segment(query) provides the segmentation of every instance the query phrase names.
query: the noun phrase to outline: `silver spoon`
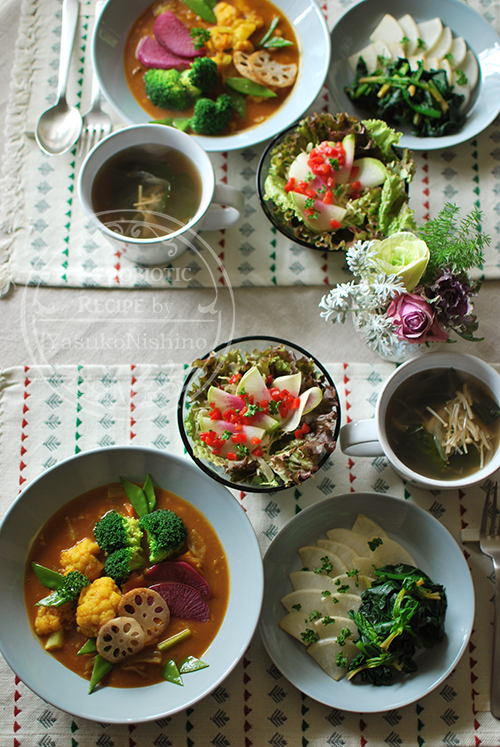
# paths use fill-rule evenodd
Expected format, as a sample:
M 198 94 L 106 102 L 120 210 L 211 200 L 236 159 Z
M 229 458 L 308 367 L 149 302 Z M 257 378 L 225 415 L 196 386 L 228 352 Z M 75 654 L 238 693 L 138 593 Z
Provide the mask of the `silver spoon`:
M 35 132 L 36 141 L 41 150 L 48 155 L 61 155 L 68 151 L 76 142 L 81 134 L 82 126 L 82 117 L 77 108 L 67 105 L 66 94 L 70 62 L 74 43 L 79 12 L 79 0 L 63 0 L 62 13 L 61 47 L 60 54 L 58 86 L 56 104 L 44 112 L 39 118 Z

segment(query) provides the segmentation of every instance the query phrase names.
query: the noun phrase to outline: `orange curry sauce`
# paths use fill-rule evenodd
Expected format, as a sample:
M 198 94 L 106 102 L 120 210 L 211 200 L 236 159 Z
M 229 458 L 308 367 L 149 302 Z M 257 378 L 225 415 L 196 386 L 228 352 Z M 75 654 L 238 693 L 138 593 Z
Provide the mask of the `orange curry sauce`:
M 111 671 L 102 681 L 104 686 L 125 687 L 135 687 L 149 685 L 163 681 L 162 672 L 165 661 L 173 659 L 178 663 L 188 656 L 201 658 L 211 645 L 223 621 L 228 604 L 230 584 L 228 561 L 223 548 L 212 525 L 197 508 L 178 496 L 155 486 L 156 508 L 170 509 L 181 517 L 189 533 L 194 530 L 198 533 L 205 552 L 203 561 L 198 560 L 188 551 L 175 558 L 191 562 L 209 583 L 211 594 L 209 601 L 210 619 L 206 622 L 187 620 L 173 617 L 159 640 L 164 640 L 187 628 L 191 629 L 191 637 L 162 653 L 162 664 L 147 664 L 142 672 L 124 670 L 126 663 L 115 665 Z M 96 523 L 107 512 L 114 510 L 125 515 L 135 515 L 121 485 L 113 483 L 90 491 L 72 500 L 56 512 L 43 527 L 34 542 L 27 559 L 24 584 L 26 608 L 34 636 L 34 622 L 37 612 L 36 602 L 51 593 L 36 577 L 30 564 L 34 562 L 60 572 L 60 556 L 62 551 L 72 547 L 81 540 L 87 537 L 95 541 L 93 530 Z M 51 653 L 60 663 L 86 679 L 90 679 L 94 655 L 76 656 L 77 652 L 88 639 L 76 629 L 76 623 L 71 630 L 64 630 L 64 647 Z M 138 575 L 133 573 L 131 578 L 124 586 L 124 591 L 133 586 L 144 586 L 142 577 L 133 578 Z M 43 646 L 49 636 L 40 636 L 39 640 Z M 143 653 L 155 646 L 144 647 Z M 104 562 L 105 557 L 103 552 L 99 558 Z M 149 557 L 145 546 L 145 558 Z
M 145 35 L 153 37 L 153 26 L 156 19 L 155 9 L 161 8 L 162 13 L 169 9 L 190 29 L 194 27 L 209 28 L 214 25 L 204 21 L 179 0 L 162 0 L 154 3 L 141 14 L 131 29 L 125 45 L 124 64 L 126 79 L 134 96 L 142 108 L 154 119 L 190 117 L 194 111 L 192 107 L 181 112 L 158 108 L 153 105 L 146 95 L 143 77 L 148 68 L 144 67 L 136 57 L 136 48 L 141 38 Z M 246 7 L 261 16 L 264 21 L 263 26 L 255 31 L 249 40 L 256 46 L 276 16 L 280 17 L 276 32 L 284 38 L 292 42 L 292 46 L 269 49 L 270 56 L 282 64 L 299 63 L 299 55 L 297 41 L 291 25 L 285 15 L 268 0 L 253 0 L 249 3 L 244 0 L 225 0 L 227 4 L 240 8 L 244 11 Z M 232 134 L 260 124 L 275 113 L 293 90 L 294 86 L 283 88 L 273 88 L 277 96 L 272 98 L 259 98 L 247 96 L 245 121 L 234 111 L 230 124 L 223 134 Z M 232 63 L 224 71 L 225 77 L 241 77 Z M 215 98 L 226 90 L 221 80 L 220 86 L 210 98 Z

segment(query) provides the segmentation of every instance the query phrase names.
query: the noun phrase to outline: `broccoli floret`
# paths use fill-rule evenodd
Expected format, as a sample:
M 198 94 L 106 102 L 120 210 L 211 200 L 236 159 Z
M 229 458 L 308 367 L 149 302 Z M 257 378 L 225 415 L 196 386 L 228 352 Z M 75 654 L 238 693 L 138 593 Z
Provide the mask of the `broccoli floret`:
M 94 527 L 94 534 L 98 543 L 100 548 L 108 555 L 115 551 L 124 547 L 140 548 L 143 533 L 139 525 L 139 521 L 132 517 L 126 517 L 115 511 L 110 511 L 101 518 Z
M 172 511 L 165 509 L 159 509 L 141 517 L 139 521 L 141 528 L 146 531 L 149 549 L 149 560 L 153 563 L 157 563 L 164 560 L 181 549 L 187 537 L 187 530 L 181 518 Z
M 215 102 L 207 98 L 201 98 L 196 102 L 193 116 L 190 120 L 190 124 L 193 130 L 198 134 L 211 135 L 216 135 L 222 132 L 228 125 L 234 109 L 234 104 L 232 99 L 228 94 L 222 93 Z
M 119 587 L 128 579 L 133 570 L 137 570 L 143 566 L 143 561 L 142 550 L 139 548 L 126 547 L 113 551 L 106 559 L 104 571 L 105 575 L 113 579 Z
M 189 69 L 182 72 L 180 77 L 182 82 L 187 86 L 190 91 L 193 91 L 192 97 L 197 98 L 202 94 L 211 93 L 217 85 L 218 81 L 218 72 L 217 65 L 214 60 L 208 57 L 195 58 Z
M 67 602 L 77 599 L 81 591 L 90 584 L 90 580 L 79 571 L 70 571 L 69 573 L 61 577 L 61 581 L 59 587 L 53 593 L 36 603 L 36 606 L 50 606 L 59 607 Z
M 146 94 L 153 104 L 161 108 L 182 111 L 188 108 L 192 103 L 192 99 L 186 87 L 181 80 L 181 73 L 173 68 L 168 70 L 151 68 L 146 73 L 144 77 L 145 87 Z

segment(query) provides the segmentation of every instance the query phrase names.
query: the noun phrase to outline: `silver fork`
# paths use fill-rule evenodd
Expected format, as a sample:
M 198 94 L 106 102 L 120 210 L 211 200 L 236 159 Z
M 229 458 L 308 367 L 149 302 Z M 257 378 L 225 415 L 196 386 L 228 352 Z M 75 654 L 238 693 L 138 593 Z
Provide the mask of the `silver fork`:
M 500 526 L 499 513 L 497 509 L 497 497 L 498 483 L 489 485 L 483 510 L 480 532 L 480 551 L 492 558 L 495 574 L 494 628 L 491 684 L 490 697 L 490 711 L 495 718 L 500 719 Z
M 97 77 L 94 71 L 92 80 L 91 101 L 91 108 L 83 117 L 82 133 L 78 143 L 77 156 L 82 156 L 85 149 L 85 156 L 98 141 L 111 132 L 111 120 L 108 114 L 102 111 L 101 106 L 101 95 Z M 97 0 L 95 8 L 95 26 L 97 24 L 103 4 L 102 0 Z

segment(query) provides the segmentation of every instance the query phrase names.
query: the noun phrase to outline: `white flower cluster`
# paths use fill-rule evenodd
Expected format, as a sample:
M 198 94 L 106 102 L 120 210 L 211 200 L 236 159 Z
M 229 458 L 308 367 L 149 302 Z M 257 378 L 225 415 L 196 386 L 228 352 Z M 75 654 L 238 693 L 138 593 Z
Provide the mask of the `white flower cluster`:
M 319 316 L 333 323 L 344 323 L 351 314 L 355 325 L 364 337 L 368 346 L 384 358 L 390 353 L 392 358 L 396 347 L 401 355 L 405 354 L 408 346 L 406 342 L 398 339 L 394 332 L 392 320 L 386 316 L 385 312 L 390 301 L 399 294 L 404 293 L 406 289 L 401 277 L 396 274 L 388 275 L 379 271 L 374 261 L 377 254 L 373 241 L 362 242 L 358 241 L 347 251 L 346 258 L 349 269 L 357 279 L 347 283 L 339 284 L 323 297 L 319 305 L 322 310 Z

